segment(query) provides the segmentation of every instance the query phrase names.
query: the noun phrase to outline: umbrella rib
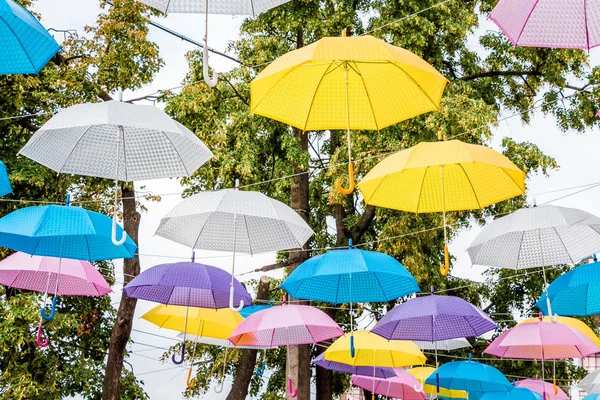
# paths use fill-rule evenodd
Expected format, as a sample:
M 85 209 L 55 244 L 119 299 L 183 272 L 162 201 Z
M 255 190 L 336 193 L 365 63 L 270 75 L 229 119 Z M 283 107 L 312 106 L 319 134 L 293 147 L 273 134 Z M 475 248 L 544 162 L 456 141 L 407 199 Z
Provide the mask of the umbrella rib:
M 425 172 L 424 172 L 420 187 L 419 194 L 417 201 L 416 213 L 414 214 L 418 214 L 419 213 L 420 199 L 421 199 L 423 190 L 424 182 L 426 178 L 427 172 L 430 167 L 428 166 L 426 167 L 425 168 Z M 411 154 L 412 156 L 412 151 Z
M 187 176 L 191 176 L 191 175 L 186 166 L 178 151 L 171 140 L 168 136 L 165 131 L 160 131 L 165 137 L 169 142 L 171 145 L 171 146 L 177 155 L 182 164 Z M 126 178 L 127 176 L 127 168 L 126 170 Z
M 525 230 L 521 232 L 521 237 L 519 241 L 519 248 L 517 254 L 517 258 L 516 263 L 515 270 L 519 270 L 519 263 L 521 256 L 521 251 L 523 243 L 525 233 L 527 232 Z
M 405 74 L 417 87 L 427 98 L 435 108 L 437 110 L 439 110 L 439 108 L 429 95 L 413 77 L 409 74 L 401 67 L 394 62 L 390 63 L 397 68 Z
M 242 214 L 243 219 L 245 227 L 246 227 L 246 234 L 248 241 L 249 254 L 252 255 L 253 255 L 253 251 L 252 249 L 250 237 L 249 230 L 247 222 L 247 215 Z M 234 249 L 234 253 L 236 251 L 235 247 Z
M 93 262 L 90 251 L 90 246 L 89 244 L 87 235 L 84 235 L 85 241 L 86 241 L 88 257 L 89 262 Z
M 523 33 L 528 23 L 539 2 L 539 0 L 536 0 L 529 13 L 527 16 L 526 20 L 525 20 L 517 38 L 515 42 L 515 45 L 519 45 L 518 44 Z
M 11 32 L 14 36 L 14 37 L 26 56 L 29 63 L 35 72 L 36 68 L 37 69 L 35 65 L 33 63 L 24 45 L 22 44 L 18 34 L 14 31 L 12 27 L 4 18 L 0 18 Z M 18 18 L 18 19 L 23 22 L 20 18 Z
M 325 76 L 326 76 L 332 65 L 332 63 L 330 63 L 325 71 L 321 76 L 313 94 L 309 108 L 306 117 L 303 129 L 304 133 L 305 132 L 307 127 L 310 116 L 314 103 L 316 96 Z
M 89 125 L 84 131 L 79 138 L 69 153 L 62 166 L 59 168 L 58 173 L 62 173 L 64 167 L 79 144 L 83 138 L 89 131 L 91 128 L 92 130 L 93 125 Z
M 358 67 L 358 62 L 354 61 L 355 70 L 363 83 L 363 85 L 371 110 L 371 114 L 372 112 L 374 122 L 378 133 L 380 129 L 379 126 L 373 106 L 371 98 L 368 91 L 366 83 L 363 76 Z
M 482 209 L 481 202 L 480 202 L 476 192 L 473 184 L 467 173 L 461 163 L 458 163 L 459 166 L 463 172 L 465 176 L 468 181 L 478 206 L 479 209 Z
M 576 263 L 571 256 L 571 255 L 568 250 L 568 249 L 559 233 L 558 232 L 556 228 L 556 226 L 552 227 L 552 228 L 555 232 L 561 243 L 566 252 L 566 253 L 572 264 L 574 264 Z

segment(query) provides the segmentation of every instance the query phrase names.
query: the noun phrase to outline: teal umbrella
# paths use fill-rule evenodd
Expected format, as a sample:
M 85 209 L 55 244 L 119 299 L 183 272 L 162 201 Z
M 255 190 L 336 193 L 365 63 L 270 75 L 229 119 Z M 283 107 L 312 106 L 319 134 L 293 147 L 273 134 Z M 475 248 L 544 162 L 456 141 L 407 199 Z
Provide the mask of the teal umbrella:
M 0 161 L 0 197 L 12 193 L 12 189 L 5 164 Z

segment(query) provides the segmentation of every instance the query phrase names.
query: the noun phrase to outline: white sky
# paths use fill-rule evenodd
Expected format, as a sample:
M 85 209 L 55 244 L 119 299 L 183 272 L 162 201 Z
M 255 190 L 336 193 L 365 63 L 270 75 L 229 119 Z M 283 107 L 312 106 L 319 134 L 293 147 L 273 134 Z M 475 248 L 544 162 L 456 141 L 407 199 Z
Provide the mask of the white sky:
M 600 138 L 596 131 L 589 131 L 582 135 L 574 133 L 563 134 L 556 128 L 554 119 L 539 116 L 528 126 L 523 126 L 518 117 L 499 124 L 492 145 L 498 149 L 502 137 L 508 136 L 517 141 L 529 141 L 535 143 L 547 154 L 556 158 L 561 166 L 560 170 L 552 173 L 550 178 L 539 176 L 533 177 L 528 183 L 530 198 L 535 197 L 539 204 L 581 189 L 549 194 L 539 194 L 559 189 L 568 188 L 600 181 Z M 171 362 L 162 363 L 158 359 L 164 351 L 139 344 L 129 346 L 134 352 L 128 361 L 133 365 L 135 373 L 145 382 L 145 389 L 152 399 L 173 400 L 183 398 L 181 394 L 185 387 L 186 367 L 175 368 Z M 179 195 L 163 196 L 163 202 L 147 204 L 148 212 L 143 215 L 140 230 L 140 248 L 142 271 L 156 264 L 177 261 L 176 257 L 190 257 L 189 249 L 153 235 L 161 218 L 181 200 Z M 152 84 L 135 93 L 124 93 L 124 100 L 179 85 L 188 71 L 185 55 L 193 46 L 155 28 L 150 27 L 150 39 L 158 43 L 165 65 Z M 75 29 L 82 35 L 84 25 L 93 25 L 99 11 L 96 0 L 37 0 L 35 10 L 42 14 L 42 22 L 46 28 L 65 29 Z M 219 50 L 224 50 L 229 42 L 236 39 L 242 18 L 214 15 L 210 17 L 209 45 Z M 481 278 L 481 269 L 471 267 L 466 248 L 479 230 L 475 229 L 461 234 L 450 246 L 450 251 L 458 259 L 453 268 L 453 275 L 476 280 Z M 204 32 L 203 16 L 174 14 L 158 22 L 196 40 L 201 40 Z M 600 216 L 600 204 L 596 198 L 600 191 L 600 187 L 558 201 L 552 204 L 579 208 Z M 240 256 L 236 265 L 236 273 L 243 273 L 274 261 L 273 253 L 254 257 Z M 139 183 L 155 194 L 180 193 L 182 189 L 177 180 L 159 180 Z M 197 260 L 227 269 L 230 268 L 231 259 L 222 253 L 197 252 Z M 165 348 L 176 342 L 134 331 L 132 339 L 137 342 Z M 158 328 L 137 318 L 134 323 L 134 329 L 175 338 L 176 333 Z M 218 71 L 226 71 L 236 64 L 213 54 L 210 65 Z M 137 306 L 136 317 L 140 316 L 156 304 L 140 301 Z M 216 400 L 225 399 L 229 389 L 226 384 L 224 391 L 220 395 L 210 392 L 202 398 Z M 600 60 L 598 51 L 592 51 L 592 61 L 595 66 Z M 113 301 L 118 304 L 121 286 L 116 286 Z M 255 279 L 261 274 L 245 275 L 242 280 Z M 122 270 L 118 271 L 116 279 L 122 282 Z M 486 25 L 484 29 L 496 29 L 493 25 Z M 217 258 L 202 259 L 216 254 Z M 63 35 L 57 34 L 57 40 L 61 40 Z M 282 272 L 272 272 L 273 277 Z

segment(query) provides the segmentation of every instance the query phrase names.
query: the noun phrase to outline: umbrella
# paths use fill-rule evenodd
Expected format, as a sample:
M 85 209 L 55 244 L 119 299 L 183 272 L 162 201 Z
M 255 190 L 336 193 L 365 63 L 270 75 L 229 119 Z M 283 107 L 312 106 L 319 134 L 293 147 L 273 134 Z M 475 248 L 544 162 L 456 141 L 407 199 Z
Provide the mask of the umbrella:
M 547 205 L 543 206 L 521 209 L 507 216 L 498 219 L 484 227 L 467 250 L 473 264 L 498 267 L 517 270 L 528 268 L 543 267 L 543 276 L 547 286 L 545 267 L 554 265 L 575 264 L 587 257 L 600 251 L 600 218 L 581 210 L 556 206 Z M 547 298 L 548 314 L 552 314 L 549 296 Z
M 264 252 L 301 248 L 314 233 L 304 220 L 292 209 L 279 201 L 270 198 L 259 192 L 226 189 L 224 190 L 198 193 L 182 201 L 162 219 L 155 234 L 191 248 L 219 251 L 233 251 L 230 292 L 230 308 L 239 312 L 244 303 L 240 303 L 240 308 L 235 308 L 233 302 L 234 291 L 233 280 L 235 273 L 235 252 L 254 254 Z
M 556 387 L 557 391 L 554 395 L 554 384 L 536 379 L 524 379 L 526 380 L 521 380 L 514 383 L 514 386 L 518 388 L 525 388 L 540 394 L 543 396 L 544 392 L 549 400 L 569 400 L 568 396 L 560 387 Z
M 398 368 L 394 370 L 397 376 L 386 379 L 369 377 L 356 375 L 352 377 L 352 385 L 371 391 L 373 399 L 375 394 L 405 400 L 425 400 L 425 394 L 416 390 L 420 384 L 415 377 L 402 369 Z
M 587 316 L 600 314 L 600 263 L 596 262 L 593 263 L 583 264 L 572 270 L 560 276 L 551 283 L 548 287 L 548 297 L 555 313 L 567 316 Z M 548 308 L 544 294 L 535 304 L 544 314 L 548 314 Z
M 578 319 L 574 318 L 564 317 L 559 316 L 556 318 L 546 316 L 542 318 L 544 322 L 550 322 L 550 321 L 562 324 L 570 327 L 582 333 L 590 339 L 596 346 L 600 347 L 600 339 L 592 329 L 582 321 Z M 519 324 L 533 323 L 537 323 L 540 321 L 539 317 L 524 320 Z
M 590 393 L 582 398 L 582 400 L 598 400 L 599 396 L 600 398 L 600 393 Z
M 591 372 L 585 377 L 581 380 L 577 386 L 580 390 L 586 391 L 589 393 L 600 393 L 600 370 L 596 370 Z
M 113 243 L 122 244 L 124 239 L 117 240 L 116 233 L 117 207 L 117 181 L 127 182 L 154 179 L 189 176 L 197 169 L 212 157 L 212 153 L 190 130 L 171 118 L 163 111 L 153 106 L 137 105 L 114 101 L 80 104 L 60 111 L 39 129 L 18 153 L 60 173 L 100 177 L 115 180 L 115 204 L 113 216 Z
M 501 0 L 491 13 L 490 17 L 515 46 L 545 47 L 558 48 L 583 49 L 588 50 L 600 44 L 600 33 L 597 22 L 600 17 L 600 7 L 594 2 L 583 0 L 572 0 L 567 2 L 559 0 L 526 0 Z
M 239 312 L 242 317 L 246 318 L 251 315 L 259 311 L 271 308 L 274 305 L 270 304 L 270 305 L 265 304 L 263 305 L 252 305 L 243 307 Z
M 297 267 L 281 285 L 293 298 L 328 302 L 336 304 L 345 303 L 350 303 L 351 332 L 353 332 L 352 302 L 387 302 L 420 291 L 419 287 L 414 277 L 395 259 L 383 253 L 356 249 L 352 248 L 351 239 L 347 250 L 333 250 L 321 255 L 309 258 Z M 354 355 L 353 337 L 351 333 L 351 341 L 350 352 Z
M 366 203 L 371 205 L 416 213 L 442 212 L 444 220 L 445 264 L 441 270 L 443 275 L 447 275 L 449 268 L 448 242 L 446 228 L 446 212 L 475 209 L 480 209 L 490 205 L 525 193 L 524 179 L 526 175 L 506 157 L 492 149 L 484 146 L 469 144 L 456 140 L 433 142 L 423 142 L 387 157 L 374 167 L 361 181 L 358 185 Z
M 59 45 L 35 17 L 24 8 L 12 0 L 0 0 L 0 18 L 2 22 L 0 30 L 0 41 L 2 45 L 2 51 L 0 51 L 0 74 L 37 74 L 60 49 Z
M 296 127 L 304 131 L 318 130 L 343 129 L 347 131 L 349 181 L 350 189 L 343 189 L 338 179 L 336 184 L 339 191 L 347 195 L 354 190 L 354 175 L 351 152 L 350 130 L 380 130 L 386 127 L 430 111 L 438 110 L 447 79 L 428 63 L 416 55 L 404 49 L 393 46 L 371 36 L 354 37 L 327 37 L 302 48 L 285 54 L 266 67 L 251 83 L 251 112 L 277 120 Z
M 454 339 L 450 339 L 437 341 L 414 341 L 417 346 L 422 350 L 433 350 L 437 349 L 439 350 L 450 351 L 459 349 L 464 348 L 470 348 L 471 346 L 469 342 L 466 338 L 458 338 Z
M 526 388 L 520 387 L 516 387 L 507 392 L 490 392 L 486 393 L 482 396 L 480 400 L 542 400 L 543 396 L 536 392 Z
M 425 393 L 430 395 L 435 396 L 446 398 L 459 399 L 467 399 L 468 397 L 467 392 L 460 390 L 452 390 L 444 388 L 439 388 L 439 395 L 437 389 L 435 385 L 429 385 L 425 384 L 426 379 L 430 376 L 435 373 L 436 369 L 432 367 L 415 367 L 408 370 L 407 372 L 412 375 L 417 379 L 419 386 L 415 389 L 419 389 Z
M 357 366 L 325 360 L 323 354 L 320 355 L 312 361 L 312 364 L 325 369 L 354 375 L 371 376 L 387 379 L 396 376 L 394 369 L 387 367 L 375 367 L 375 368 L 368 366 Z
M 13 193 L 12 188 L 10 182 L 5 164 L 0 161 L 0 196 L 3 196 L 9 194 Z
M 208 31 L 208 14 L 220 14 L 256 16 L 280 5 L 285 3 L 290 0 L 209 0 L 171 0 L 139 0 L 140 2 L 159 10 L 164 13 L 205 13 L 205 30 L 203 52 L 203 78 L 210 88 L 216 86 L 218 77 L 214 75 L 210 77 L 208 64 L 209 60 Z

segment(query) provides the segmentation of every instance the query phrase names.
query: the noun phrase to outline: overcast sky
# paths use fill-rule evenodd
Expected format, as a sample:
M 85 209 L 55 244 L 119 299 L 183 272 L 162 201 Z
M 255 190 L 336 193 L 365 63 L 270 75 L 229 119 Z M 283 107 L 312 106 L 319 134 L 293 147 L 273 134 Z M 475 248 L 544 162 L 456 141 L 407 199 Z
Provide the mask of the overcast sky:
M 529 126 L 523 126 L 517 117 L 501 123 L 496 130 L 492 146 L 498 149 L 502 138 L 508 136 L 517 141 L 529 141 L 535 143 L 547 154 L 556 158 L 562 167 L 548 178 L 541 176 L 534 177 L 527 183 L 531 202 L 535 198 L 539 204 L 579 191 L 581 188 L 558 192 L 549 192 L 583 185 L 600 181 L 600 159 L 599 155 L 600 141 L 597 131 L 589 131 L 582 135 L 574 133 L 565 134 L 556 129 L 554 119 L 537 116 Z M 141 331 L 174 338 L 176 333 L 158 328 L 137 318 L 154 306 L 154 303 L 139 301 L 137 307 L 132 338 L 138 343 L 130 346 L 133 353 L 129 359 L 136 375 L 145 382 L 145 389 L 152 399 L 174 400 L 182 398 L 181 394 L 185 387 L 185 367 L 176 367 L 170 362 L 163 363 L 159 360 L 164 348 L 176 343 L 172 340 L 155 337 Z M 163 194 L 161 203 L 147 203 L 148 211 L 142 218 L 139 240 L 142 270 L 157 264 L 176 261 L 191 255 L 189 249 L 153 235 L 161 218 L 180 201 L 181 188 L 177 180 L 160 180 L 139 183 L 155 194 Z M 124 100 L 179 85 L 187 73 L 187 64 L 184 56 L 193 46 L 155 28 L 150 27 L 150 38 L 160 46 L 161 55 L 166 64 L 153 83 L 135 93 L 124 93 Z M 46 28 L 65 29 L 75 29 L 82 35 L 84 26 L 94 24 L 99 10 L 97 0 L 37 0 L 35 10 L 42 14 L 42 22 Z M 224 51 L 228 43 L 237 37 L 242 18 L 214 15 L 210 19 L 209 46 Z M 450 252 L 458 258 L 451 273 L 456 276 L 477 280 L 481 279 L 481 269 L 471 266 L 465 250 L 479 230 L 473 229 L 462 234 L 450 245 Z M 192 38 L 201 40 L 204 28 L 202 15 L 173 15 L 156 21 Z M 576 194 L 552 203 L 558 205 L 579 208 L 600 216 L 600 203 L 597 199 L 600 188 Z M 240 256 L 236 265 L 236 272 L 243 273 L 274 261 L 274 253 L 254 257 Z M 196 260 L 226 269 L 230 268 L 231 258 L 222 253 L 198 252 Z M 218 71 L 226 71 L 236 64 L 213 54 L 210 65 Z M 203 399 L 224 400 L 229 389 L 227 385 L 220 396 L 210 391 Z M 118 307 L 121 286 L 116 285 L 113 300 Z M 592 63 L 597 65 L 600 58 L 596 49 L 592 54 Z M 257 274 L 244 275 L 243 280 L 256 279 Z M 116 278 L 122 282 L 123 278 L 121 269 Z M 483 29 L 495 29 L 494 25 L 486 25 Z M 270 274 L 279 278 L 281 271 Z M 477 41 L 471 41 L 475 47 Z

